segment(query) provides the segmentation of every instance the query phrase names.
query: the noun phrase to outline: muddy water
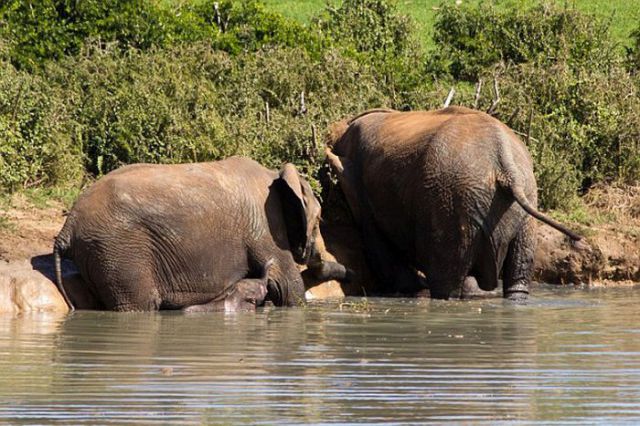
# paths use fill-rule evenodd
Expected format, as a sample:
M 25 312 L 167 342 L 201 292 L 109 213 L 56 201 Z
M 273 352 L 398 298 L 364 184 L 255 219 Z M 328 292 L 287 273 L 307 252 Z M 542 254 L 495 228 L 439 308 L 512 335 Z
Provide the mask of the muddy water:
M 80 312 L 64 317 L 42 316 L 0 317 L 0 423 L 19 424 L 145 423 L 182 424 L 219 423 L 356 423 L 413 422 L 526 420 L 567 423 L 640 422 L 640 289 L 568 290 L 538 288 L 527 306 L 516 306 L 498 299 L 463 302 L 387 299 L 351 300 L 351 304 L 325 303 L 301 309 L 266 308 L 255 314 L 203 314 L 183 315 L 170 312 L 143 314 Z

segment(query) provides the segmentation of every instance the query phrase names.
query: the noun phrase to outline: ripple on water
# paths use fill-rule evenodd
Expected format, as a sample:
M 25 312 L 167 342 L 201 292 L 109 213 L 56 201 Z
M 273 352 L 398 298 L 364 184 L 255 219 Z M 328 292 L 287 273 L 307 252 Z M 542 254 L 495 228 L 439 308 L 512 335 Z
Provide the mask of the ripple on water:
M 556 290 L 542 287 L 527 305 L 516 305 L 499 299 L 448 302 L 408 299 L 355 299 L 346 304 L 320 303 L 297 309 L 263 308 L 256 313 L 184 315 L 173 312 L 134 314 L 79 312 L 63 317 L 39 315 L 0 318 L 0 421 L 12 424 L 179 423 L 386 423 L 454 420 L 458 422 L 540 420 L 547 423 L 640 422 L 640 320 L 637 308 L 640 297 L 631 289 L 602 292 Z

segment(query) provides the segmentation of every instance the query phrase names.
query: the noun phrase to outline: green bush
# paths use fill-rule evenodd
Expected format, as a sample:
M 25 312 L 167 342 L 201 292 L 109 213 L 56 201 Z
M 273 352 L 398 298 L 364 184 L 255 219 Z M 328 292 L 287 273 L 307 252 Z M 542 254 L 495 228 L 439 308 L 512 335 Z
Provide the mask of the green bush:
M 438 10 L 434 36 L 436 47 L 430 62 L 430 69 L 437 73 L 447 73 L 455 78 L 475 82 L 483 71 L 498 62 L 515 63 L 535 62 L 541 66 L 552 64 L 559 60 L 566 61 L 571 67 L 591 66 L 606 69 L 617 56 L 609 31 L 609 23 L 571 8 L 542 3 L 530 9 L 514 8 L 501 11 L 490 3 L 465 3 L 464 6 L 445 4 Z
M 543 208 L 568 208 L 573 197 L 594 183 L 614 181 L 640 182 L 640 75 L 628 72 L 638 69 L 638 47 L 631 47 L 626 59 L 610 40 L 607 23 L 569 8 L 540 5 L 526 12 L 500 12 L 488 5 L 442 6 L 438 13 L 435 51 L 427 57 L 416 40 L 412 23 L 399 13 L 395 3 L 383 0 L 346 0 L 336 8 L 329 7 L 306 27 L 265 10 L 259 3 L 206 0 L 192 3 L 155 2 L 148 0 L 116 0 L 112 2 L 59 0 L 27 1 L 11 0 L 0 5 L 0 184 L 0 191 L 13 191 L 20 188 L 79 183 L 83 175 L 98 176 L 124 164 L 135 162 L 169 163 L 212 160 L 235 154 L 251 156 L 271 168 L 292 160 L 311 178 L 316 176 L 322 160 L 321 138 L 328 123 L 370 108 L 383 106 L 401 109 L 432 109 L 441 106 L 451 86 L 457 88 L 454 103 L 487 110 L 495 98 L 492 81 L 497 78 L 501 98 L 492 112 L 523 136 L 534 159 Z M 472 83 L 481 78 L 485 82 L 477 106 Z M 640 45 L 638 32 L 633 41 Z
M 335 8 L 328 6 L 314 20 L 314 25 L 320 32 L 328 37 L 328 41 L 345 55 L 355 59 L 364 66 L 370 67 L 378 76 L 382 89 L 393 98 L 397 107 L 406 108 L 412 106 L 405 98 L 411 92 L 429 85 L 424 72 L 424 53 L 416 35 L 416 28 L 413 22 L 405 15 L 399 12 L 395 0 L 344 0 L 340 6 Z
M 22 115 L 13 116 L 11 106 L 17 90 L 3 92 L 6 100 L 2 112 L 7 126 L 22 125 L 21 139 L 5 139 L 4 144 L 13 148 L 2 156 L 4 164 L 12 164 L 12 169 L 1 167 L 2 188 L 12 190 L 29 179 L 38 179 L 43 172 L 35 173 L 33 157 L 52 170 L 61 165 L 71 165 L 97 176 L 125 164 L 137 162 L 170 163 L 213 160 L 236 154 L 249 155 L 271 168 L 292 160 L 313 178 L 321 163 L 322 155 L 321 142 L 324 129 L 328 123 L 373 105 L 387 105 L 391 100 L 377 88 L 378 82 L 373 74 L 361 71 L 357 62 L 330 50 L 320 61 L 314 61 L 304 49 L 281 47 L 233 55 L 213 49 L 208 43 L 159 50 L 131 51 L 125 56 L 116 51 L 92 51 L 48 65 L 27 97 L 32 109 L 25 109 L 25 117 L 34 115 L 37 119 L 22 123 Z M 58 184 L 77 178 L 77 174 L 63 174 L 47 171 L 47 183 Z M 0 87 L 19 87 L 14 76 L 0 73 Z M 15 75 L 25 79 L 36 77 L 9 67 Z M 312 127 L 317 133 L 315 144 L 312 138 Z M 35 151 L 32 156 L 25 155 L 26 150 Z M 269 103 L 269 122 L 265 115 Z M 300 104 L 304 92 L 304 109 Z
M 632 183 L 640 181 L 640 98 L 636 95 L 638 79 L 630 75 L 621 62 L 607 71 L 595 69 L 575 69 L 563 61 L 548 67 L 542 67 L 537 64 L 523 64 L 508 68 L 497 76 L 501 96 L 496 113 L 498 117 L 505 121 L 526 140 L 535 162 L 535 170 L 540 190 L 540 201 L 544 208 L 567 208 L 578 192 L 585 191 L 594 183 L 601 182 L 621 181 Z M 487 109 L 495 97 L 491 84 L 486 84 L 482 94 L 481 108 Z M 487 72 L 484 81 L 490 81 L 495 74 Z
M 75 130 L 64 101 L 64 92 L 52 87 L 44 79 L 17 70 L 8 63 L 0 63 L 0 140 L 0 190 L 14 191 L 20 188 L 64 182 L 77 182 L 82 175 L 82 155 L 78 147 L 74 145 L 71 136 Z
M 310 52 L 320 55 L 323 48 L 323 38 L 298 23 L 266 10 L 261 4 L 255 1 L 207 0 L 191 3 L 179 3 L 172 7 L 170 2 L 165 3 L 148 0 L 115 0 L 107 2 L 100 0 L 51 0 L 33 1 L 11 0 L 0 7 L 0 35 L 9 43 L 9 56 L 16 66 L 29 69 L 36 68 L 49 59 L 58 60 L 67 55 L 77 55 L 88 43 L 103 48 L 114 45 L 123 52 L 133 49 L 141 50 L 204 41 L 210 42 L 215 48 L 236 54 L 247 50 L 254 51 L 266 45 L 302 46 Z
M 114 0 L 107 2 L 99 0 L 45 0 L 35 1 L 9 0 L 0 8 L 1 32 L 3 36 L 9 42 L 11 60 L 18 66 L 32 69 L 48 59 L 61 59 L 64 55 L 76 55 L 88 40 L 103 45 L 116 42 L 124 51 L 130 48 L 145 49 L 154 46 L 161 46 L 173 39 L 172 33 L 177 26 L 178 21 L 176 15 L 148 0 Z
M 627 51 L 629 62 L 630 67 L 633 72 L 638 73 L 640 70 L 640 26 L 635 30 L 631 34 L 632 43 L 631 47 L 627 48 Z

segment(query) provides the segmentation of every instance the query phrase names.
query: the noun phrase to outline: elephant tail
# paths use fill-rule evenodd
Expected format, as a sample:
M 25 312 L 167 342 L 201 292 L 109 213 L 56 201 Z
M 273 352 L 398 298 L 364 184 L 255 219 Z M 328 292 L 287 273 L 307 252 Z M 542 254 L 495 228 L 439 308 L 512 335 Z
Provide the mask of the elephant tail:
M 70 311 L 74 311 L 75 309 L 67 294 L 63 284 L 62 275 L 62 255 L 69 247 L 68 239 L 64 238 L 66 225 L 59 235 L 55 239 L 53 250 L 54 259 L 55 265 L 55 273 L 56 285 L 58 289 L 62 295 L 70 310 Z
M 530 203 L 525 194 L 522 176 L 515 164 L 512 153 L 509 148 L 510 142 L 505 140 L 506 135 L 502 135 L 503 142 L 499 157 L 503 173 L 499 174 L 498 181 L 504 188 L 510 191 L 516 201 L 527 213 L 570 237 L 574 243 L 581 241 L 583 237 L 572 231 L 564 225 L 541 213 Z
M 346 132 L 350 125 L 359 119 L 365 116 L 375 113 L 386 113 L 397 112 L 396 110 L 383 108 L 378 108 L 365 111 L 353 117 L 344 119 L 334 123 L 329 126 L 326 139 L 326 144 L 331 148 L 339 141 Z
M 532 206 L 527 199 L 522 188 L 518 187 L 516 188 L 511 188 L 515 200 L 528 214 L 543 222 L 565 234 L 575 242 L 582 241 L 583 237 L 577 234 L 562 224 L 543 214 Z

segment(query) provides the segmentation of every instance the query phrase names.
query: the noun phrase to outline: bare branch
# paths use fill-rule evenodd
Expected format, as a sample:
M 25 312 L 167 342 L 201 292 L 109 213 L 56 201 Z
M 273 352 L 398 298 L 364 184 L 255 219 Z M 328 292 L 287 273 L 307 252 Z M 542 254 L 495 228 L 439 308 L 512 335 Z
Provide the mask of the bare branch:
M 318 151 L 317 134 L 316 124 L 312 124 L 311 128 L 312 132 L 312 144 L 313 156 L 317 155 Z
M 526 144 L 529 144 L 529 140 L 531 139 L 530 134 L 531 134 L 531 130 L 533 118 L 533 108 L 530 108 L 529 116 L 528 118 L 527 133 L 525 141 Z
M 513 132 L 518 135 L 521 136 L 525 137 L 525 140 L 528 145 L 528 141 L 531 140 L 535 142 L 540 142 L 539 140 L 531 136 L 527 133 L 522 132 L 515 130 L 512 129 Z
M 443 105 L 443 108 L 447 108 L 450 104 L 455 94 L 455 89 L 453 86 L 450 90 L 448 95 Z
M 267 101 L 265 101 L 265 119 L 267 124 L 270 123 L 270 113 L 269 102 Z
M 476 89 L 473 107 L 475 108 L 473 109 L 478 109 L 481 91 L 481 89 L 483 84 L 483 80 L 481 79 L 479 79 L 476 85 Z
M 307 110 L 305 103 L 305 95 L 304 91 L 302 91 L 300 97 L 300 108 L 299 112 L 301 116 L 302 115 L 306 114 Z
M 513 121 L 520 111 L 520 107 L 518 106 L 510 116 L 506 122 L 507 127 L 511 127 L 511 125 Z
M 488 114 L 493 115 L 495 112 L 496 108 L 500 101 L 500 95 L 497 76 L 494 76 L 494 93 L 495 97 L 492 104 L 488 110 L 487 111 Z

